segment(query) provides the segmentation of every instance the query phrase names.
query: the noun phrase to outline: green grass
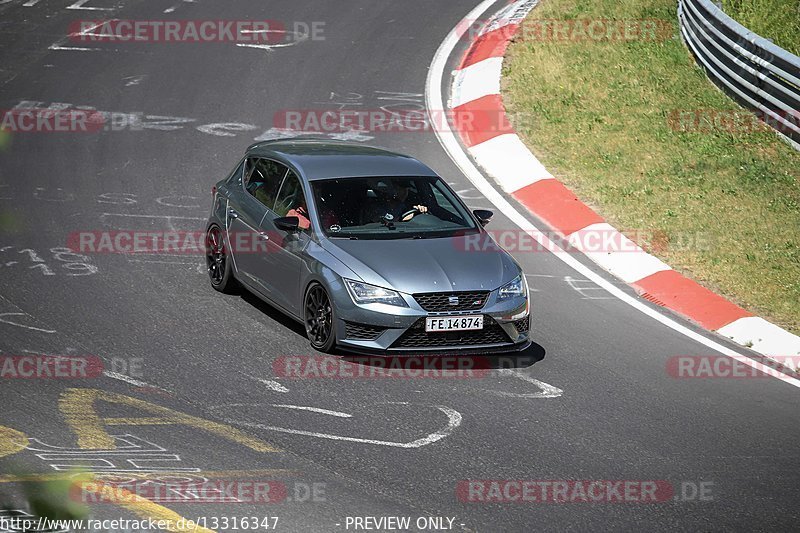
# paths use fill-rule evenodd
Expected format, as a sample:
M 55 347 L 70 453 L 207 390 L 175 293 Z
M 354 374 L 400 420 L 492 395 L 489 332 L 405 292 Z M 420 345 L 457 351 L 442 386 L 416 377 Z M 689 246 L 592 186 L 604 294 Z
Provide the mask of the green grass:
M 723 9 L 726 14 L 744 26 L 763 37 L 770 39 L 777 45 L 796 55 L 800 55 L 800 2 L 796 0 L 722 0 Z
M 673 110 L 741 110 L 735 103 L 711 84 L 678 38 L 675 0 L 544 0 L 528 17 L 547 19 L 592 18 L 615 19 L 660 19 L 671 25 L 673 38 L 650 41 L 611 42 L 551 41 L 526 37 L 523 31 L 511 46 L 504 64 L 503 96 L 510 113 L 528 114 L 517 128 L 522 138 L 552 173 L 620 230 L 663 232 L 670 242 L 665 248 L 639 243 L 682 272 L 755 313 L 800 334 L 800 155 L 773 133 L 683 132 L 671 127 L 668 118 Z

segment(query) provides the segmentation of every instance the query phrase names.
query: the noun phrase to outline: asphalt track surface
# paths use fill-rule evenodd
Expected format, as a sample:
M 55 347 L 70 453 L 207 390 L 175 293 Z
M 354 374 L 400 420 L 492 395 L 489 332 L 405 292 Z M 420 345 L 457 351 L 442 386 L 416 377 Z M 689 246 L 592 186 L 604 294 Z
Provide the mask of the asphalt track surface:
M 675 379 L 665 370 L 675 355 L 715 355 L 710 349 L 673 331 L 589 283 L 549 253 L 515 253 L 533 288 L 534 348 L 484 375 L 468 379 L 280 379 L 272 365 L 283 356 L 314 355 L 300 327 L 250 296 L 224 296 L 210 289 L 201 257 L 98 254 L 86 261 L 97 268 L 71 271 L 56 256 L 74 231 L 126 229 L 200 229 L 209 211 L 211 185 L 228 172 L 247 145 L 271 127 L 275 111 L 359 103 L 368 110 L 396 102 L 423 104 L 427 69 L 441 41 L 477 1 L 332 2 L 243 0 L 178 2 L 92 0 L 80 7 L 108 7 L 111 11 L 66 9 L 73 0 L 44 0 L 27 7 L 17 0 L 0 5 L 0 109 L 10 109 L 25 101 L 41 106 L 63 103 L 109 111 L 168 117 L 173 129 L 144 128 L 86 134 L 52 133 L 16 134 L 0 153 L 0 287 L 0 354 L 96 354 L 108 369 L 134 379 L 4 379 L 0 385 L 0 424 L 53 447 L 101 447 L 103 435 L 125 435 L 138 446 L 158 445 L 171 459 L 163 464 L 213 472 L 227 480 L 242 475 L 285 482 L 291 500 L 272 505 L 252 503 L 163 503 L 181 516 L 277 516 L 282 531 L 345 531 L 347 516 L 450 517 L 457 531 L 638 530 L 649 527 L 689 530 L 786 530 L 796 527 L 800 431 L 797 388 L 776 379 Z M 65 39 L 70 21 L 89 18 L 166 19 L 267 19 L 324 23 L 324 38 L 267 50 L 224 44 L 91 44 L 92 51 L 52 49 L 79 45 Z M 457 498 L 458 482 L 470 479 L 517 480 L 666 480 L 679 496 L 660 503 L 469 503 Z M 453 164 L 432 133 L 373 133 L 367 142 L 417 156 L 453 184 L 470 206 L 491 208 Z M 86 426 L 75 413 L 96 410 L 102 417 L 152 417 L 128 405 L 89 401 L 87 389 L 119 394 L 200 418 L 205 428 L 179 424 Z M 32 446 L 0 458 L 0 472 L 52 473 L 62 461 Z M 96 516 L 136 518 L 150 509 L 103 504 L 91 507 Z M 265 444 L 261 452 L 239 442 L 232 431 L 210 432 L 208 422 L 224 423 Z M 683 502 L 681 486 L 711 486 L 710 497 Z M 249 124 L 228 136 L 213 135 L 203 126 L 221 123 Z M 315 482 L 325 489 L 312 503 L 302 496 Z M 515 227 L 499 212 L 491 223 L 496 230 Z M 353 416 L 280 407 L 287 405 L 317 408 Z M 17 484 L 4 482 L 0 491 L 14 495 Z

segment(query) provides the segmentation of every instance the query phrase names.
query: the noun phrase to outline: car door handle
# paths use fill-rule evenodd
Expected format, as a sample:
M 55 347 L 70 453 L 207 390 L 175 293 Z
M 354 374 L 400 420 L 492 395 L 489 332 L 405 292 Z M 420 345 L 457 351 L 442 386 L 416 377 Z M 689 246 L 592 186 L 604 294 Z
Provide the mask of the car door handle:
M 228 214 L 230 217 L 231 218 L 235 219 L 239 217 L 239 215 L 237 211 L 232 208 L 229 208 L 228 210 Z
M 258 237 L 264 240 L 269 240 L 269 235 L 265 232 L 259 232 Z

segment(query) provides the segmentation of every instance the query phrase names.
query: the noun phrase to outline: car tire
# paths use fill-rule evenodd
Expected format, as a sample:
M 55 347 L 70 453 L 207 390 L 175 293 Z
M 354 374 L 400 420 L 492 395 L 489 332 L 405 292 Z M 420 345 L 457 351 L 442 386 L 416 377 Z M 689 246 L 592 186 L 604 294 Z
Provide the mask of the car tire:
M 226 246 L 223 232 L 218 225 L 214 224 L 208 228 L 206 236 L 206 263 L 211 285 L 217 291 L 228 294 L 232 294 L 240 287 L 233 275 L 231 259 Z
M 320 283 L 312 283 L 306 292 L 304 300 L 304 312 L 303 317 L 307 336 L 313 348 L 324 353 L 330 353 L 336 345 L 335 319 L 333 306 L 328 293 Z

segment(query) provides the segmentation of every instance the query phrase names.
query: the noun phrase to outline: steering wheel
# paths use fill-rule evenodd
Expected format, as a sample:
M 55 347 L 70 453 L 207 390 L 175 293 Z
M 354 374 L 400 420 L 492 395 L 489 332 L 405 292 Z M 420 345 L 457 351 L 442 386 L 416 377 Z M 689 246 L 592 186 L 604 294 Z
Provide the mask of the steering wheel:
M 407 211 L 401 215 L 400 220 L 404 222 L 412 219 L 416 216 L 424 213 L 415 207 Z

